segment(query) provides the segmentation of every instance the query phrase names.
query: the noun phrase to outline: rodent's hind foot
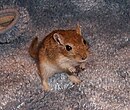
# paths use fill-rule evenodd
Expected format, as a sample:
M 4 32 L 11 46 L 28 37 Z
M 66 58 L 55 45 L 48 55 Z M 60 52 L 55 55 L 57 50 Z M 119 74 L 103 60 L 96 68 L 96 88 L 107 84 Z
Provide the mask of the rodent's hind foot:
M 43 90 L 46 91 L 50 91 L 51 89 L 51 88 L 48 84 L 47 82 L 43 81 Z
M 68 70 L 72 73 L 76 72 L 76 68 L 74 67 L 69 67 Z
M 76 77 L 77 76 L 71 75 L 70 74 L 69 79 L 70 79 L 72 83 L 77 84 L 81 83 L 81 80 Z

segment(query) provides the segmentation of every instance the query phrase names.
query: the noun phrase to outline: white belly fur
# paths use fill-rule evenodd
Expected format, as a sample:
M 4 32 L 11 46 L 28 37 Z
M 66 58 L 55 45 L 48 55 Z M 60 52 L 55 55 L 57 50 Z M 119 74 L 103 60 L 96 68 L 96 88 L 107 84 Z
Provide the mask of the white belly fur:
M 73 61 L 67 58 L 67 57 L 62 56 L 61 55 L 59 59 L 57 59 L 57 63 L 59 66 L 60 67 L 63 69 L 67 69 L 71 66 L 76 67 L 74 66 L 80 65 L 75 61 Z
M 61 57 L 56 60 L 56 64 L 50 63 L 52 62 L 46 62 L 45 64 L 45 62 L 42 64 L 41 65 L 42 69 L 43 67 L 44 73 L 45 73 L 51 76 L 52 75 L 56 73 L 66 72 L 65 71 L 69 69 L 67 68 L 78 66 L 76 65 L 80 65 L 76 62 L 71 60 L 66 57 L 61 56 Z

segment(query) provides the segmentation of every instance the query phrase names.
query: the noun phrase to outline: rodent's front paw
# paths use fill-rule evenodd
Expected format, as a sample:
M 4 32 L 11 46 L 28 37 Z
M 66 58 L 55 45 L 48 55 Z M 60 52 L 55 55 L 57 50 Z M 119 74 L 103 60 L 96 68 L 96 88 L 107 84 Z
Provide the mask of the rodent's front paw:
M 69 69 L 68 70 L 72 73 L 76 72 L 76 68 L 74 67 L 69 67 Z
M 80 65 L 80 69 L 84 70 L 86 67 L 85 65 L 87 64 L 83 63 Z

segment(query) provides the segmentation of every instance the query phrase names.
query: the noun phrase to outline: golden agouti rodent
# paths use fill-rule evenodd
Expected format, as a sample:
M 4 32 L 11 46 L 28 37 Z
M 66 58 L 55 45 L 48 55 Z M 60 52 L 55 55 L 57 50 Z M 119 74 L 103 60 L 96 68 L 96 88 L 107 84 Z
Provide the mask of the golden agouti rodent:
M 56 73 L 59 73 L 64 72 L 68 73 L 68 78 L 74 83 L 79 83 L 82 81 L 76 77 L 73 73 L 76 72 L 76 68 L 75 67 L 79 65 L 81 68 L 85 68 L 85 63 L 87 58 L 89 54 L 89 47 L 85 40 L 82 36 L 81 33 L 81 29 L 79 25 L 78 24 L 75 30 L 55 30 L 49 34 L 39 43 L 38 44 L 38 39 L 37 37 L 33 40 L 29 49 L 29 52 L 32 57 L 37 59 L 38 61 L 39 76 L 40 76 L 43 86 L 44 90 L 48 91 L 51 89 L 48 84 L 48 81 L 49 77 L 50 77 Z

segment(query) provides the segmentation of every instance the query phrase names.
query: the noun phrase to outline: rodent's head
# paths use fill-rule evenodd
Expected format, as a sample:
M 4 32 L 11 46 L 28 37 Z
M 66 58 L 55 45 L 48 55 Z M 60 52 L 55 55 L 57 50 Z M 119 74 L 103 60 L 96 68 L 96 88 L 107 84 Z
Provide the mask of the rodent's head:
M 76 29 L 77 30 L 61 30 L 54 33 L 53 36 L 54 41 L 57 43 L 58 49 L 59 47 L 63 55 L 70 59 L 75 61 L 78 62 L 82 62 L 86 61 L 87 58 L 89 54 L 89 45 L 86 41 L 82 36 L 81 33 L 81 29 L 79 25 L 78 25 Z

